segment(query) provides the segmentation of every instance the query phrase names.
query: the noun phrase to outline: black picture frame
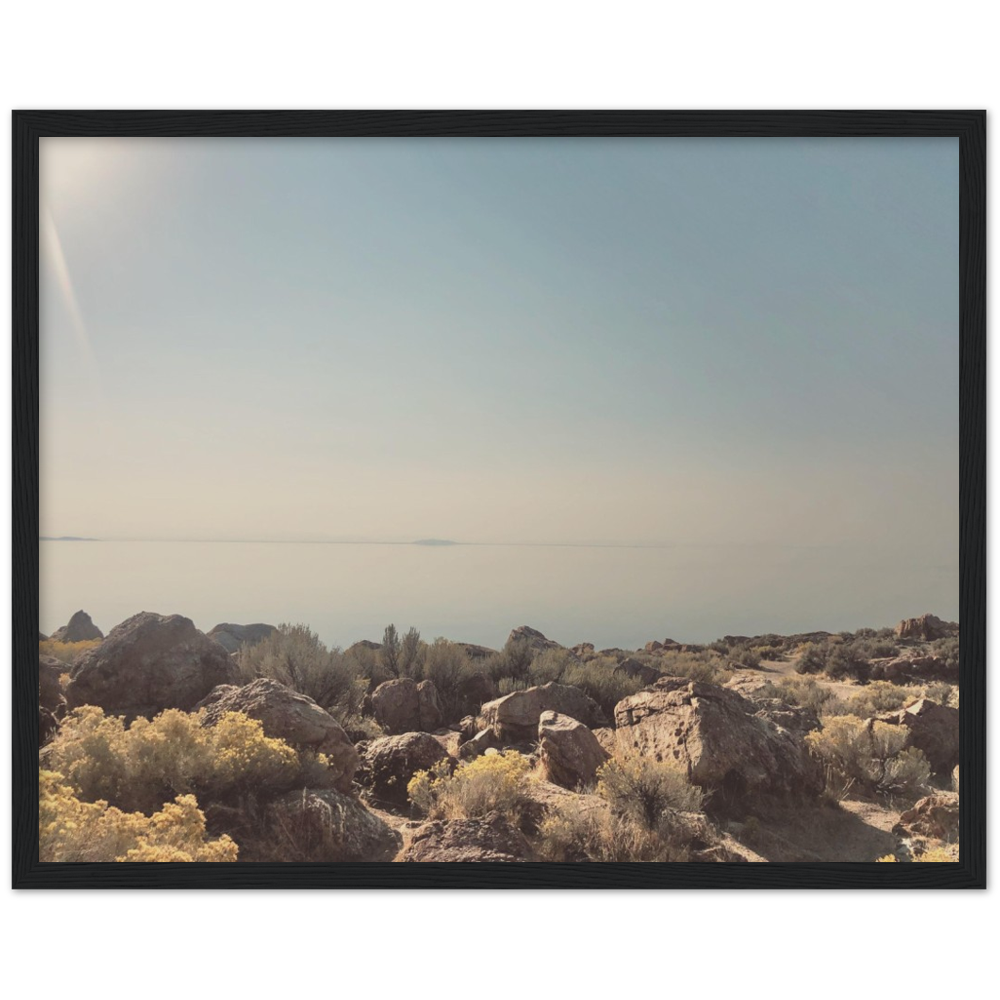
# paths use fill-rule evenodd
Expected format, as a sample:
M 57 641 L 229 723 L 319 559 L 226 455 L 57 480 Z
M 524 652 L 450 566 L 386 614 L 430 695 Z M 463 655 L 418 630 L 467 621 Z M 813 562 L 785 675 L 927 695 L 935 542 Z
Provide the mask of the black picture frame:
M 788 888 L 981 888 L 986 886 L 986 311 L 986 113 L 974 111 L 679 112 L 630 111 L 264 111 L 13 111 L 13 493 L 12 497 L 13 615 L 13 888 L 503 888 Z M 35 664 L 39 601 L 38 501 L 39 385 L 39 139 L 52 136 L 257 137 L 310 136 L 448 136 L 955 137 L 960 149 L 960 456 L 961 781 L 959 862 L 905 865 L 829 863 L 787 864 L 245 864 L 43 864 L 38 861 L 37 677 Z

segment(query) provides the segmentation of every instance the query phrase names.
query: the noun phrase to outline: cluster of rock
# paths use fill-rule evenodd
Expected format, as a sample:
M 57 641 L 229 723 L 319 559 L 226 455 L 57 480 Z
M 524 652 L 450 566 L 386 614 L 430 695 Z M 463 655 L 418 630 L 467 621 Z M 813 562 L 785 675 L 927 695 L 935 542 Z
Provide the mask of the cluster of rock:
M 266 736 L 283 740 L 298 751 L 325 755 L 328 771 L 313 787 L 285 789 L 264 804 L 263 824 L 279 840 L 293 832 L 295 860 L 390 861 L 402 843 L 398 833 L 356 799 L 362 787 L 373 804 L 399 812 L 409 808 L 407 787 L 416 773 L 434 768 L 448 772 L 474 757 L 513 749 L 528 756 L 537 773 L 518 829 L 509 816 L 430 822 L 417 826 L 400 861 L 533 861 L 525 835 L 570 796 L 580 809 L 607 809 L 607 803 L 589 792 L 610 756 L 634 754 L 675 764 L 704 794 L 706 816 L 688 818 L 692 858 L 709 861 L 742 861 L 748 858 L 710 832 L 711 821 L 754 815 L 764 802 L 807 803 L 815 801 L 824 789 L 823 767 L 810 752 L 805 736 L 821 725 L 813 711 L 744 691 L 668 675 L 624 650 L 596 651 L 588 642 L 568 650 L 526 625 L 513 630 L 509 638 L 539 653 L 558 648 L 585 662 L 600 654 L 615 658 L 615 671 L 640 681 L 644 689 L 619 701 L 610 720 L 580 688 L 554 682 L 496 697 L 490 678 L 482 673 L 464 679 L 463 697 L 482 706 L 477 714 L 457 722 L 447 719 L 434 683 L 401 676 L 378 685 L 367 698 L 367 710 L 386 736 L 354 744 L 338 721 L 312 699 L 268 678 L 239 685 L 232 652 L 272 635 L 274 626 L 219 624 L 206 636 L 186 617 L 143 612 L 125 621 L 72 665 L 64 691 L 59 679 L 67 667 L 56 659 L 39 658 L 40 740 L 48 739 L 68 709 L 88 703 L 128 719 L 151 718 L 168 708 L 203 712 L 203 725 L 214 726 L 230 711 L 259 720 Z M 937 776 L 949 776 L 958 763 L 958 712 L 924 699 L 897 712 L 881 714 L 876 720 L 907 728 L 907 744 L 923 751 Z M 906 635 L 938 636 L 945 624 L 926 615 Z M 94 624 L 80 611 L 60 633 L 75 637 Z M 669 639 L 646 644 L 648 654 L 691 649 Z M 940 802 L 906 822 L 942 823 Z M 899 657 L 908 667 L 935 670 L 934 657 Z M 906 676 L 884 661 L 872 661 L 888 680 Z M 462 644 L 472 659 L 492 655 L 492 649 Z
M 902 640 L 912 640 L 931 641 L 956 635 L 960 632 L 958 623 L 945 622 L 932 614 L 925 614 L 915 618 L 902 620 L 895 628 L 895 635 Z
M 50 638 L 55 641 L 66 643 L 74 643 L 83 641 L 104 640 L 104 635 L 101 631 L 93 622 L 89 614 L 81 610 L 73 614 L 68 623 L 55 631 Z

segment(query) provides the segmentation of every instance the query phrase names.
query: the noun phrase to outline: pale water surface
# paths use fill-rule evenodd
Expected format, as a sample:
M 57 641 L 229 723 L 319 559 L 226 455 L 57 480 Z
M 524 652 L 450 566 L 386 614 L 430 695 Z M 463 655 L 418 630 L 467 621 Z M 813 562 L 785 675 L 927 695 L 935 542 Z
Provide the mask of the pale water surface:
M 530 624 L 563 644 L 591 641 L 598 646 L 638 647 L 653 638 L 703 643 L 725 634 L 787 633 L 820 629 L 835 631 L 893 624 L 901 618 L 932 612 L 952 621 L 958 619 L 958 564 L 936 563 L 924 553 L 907 550 L 889 556 L 859 547 L 778 547 L 774 546 L 634 548 L 562 546 L 355 544 L 258 542 L 44 542 L 40 542 L 40 630 L 48 635 L 83 607 L 104 632 L 140 610 L 184 614 L 205 632 L 219 622 L 307 623 L 329 645 L 346 646 L 362 638 L 379 639 L 389 621 L 402 630 L 414 625 L 427 640 L 439 636 L 499 647 L 513 626 Z

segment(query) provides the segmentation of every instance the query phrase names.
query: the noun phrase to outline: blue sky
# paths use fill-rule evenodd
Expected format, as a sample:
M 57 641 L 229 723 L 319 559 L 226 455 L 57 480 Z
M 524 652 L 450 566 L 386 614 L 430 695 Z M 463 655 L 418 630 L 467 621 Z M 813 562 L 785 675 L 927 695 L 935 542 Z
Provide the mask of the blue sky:
M 128 537 L 405 539 L 433 535 L 464 540 L 905 546 L 918 539 L 958 562 L 958 142 L 914 139 L 312 139 L 290 140 L 42 139 L 43 218 L 42 361 L 42 533 Z

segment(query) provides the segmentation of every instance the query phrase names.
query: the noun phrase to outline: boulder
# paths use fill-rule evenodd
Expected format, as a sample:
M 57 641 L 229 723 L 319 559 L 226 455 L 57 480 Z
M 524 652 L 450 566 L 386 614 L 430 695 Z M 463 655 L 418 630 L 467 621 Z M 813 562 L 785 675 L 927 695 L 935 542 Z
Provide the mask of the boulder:
M 362 751 L 358 781 L 372 792 L 376 798 L 386 803 L 403 808 L 408 807 L 407 785 L 416 772 L 429 769 L 441 761 L 448 761 L 453 767 L 455 762 L 433 735 L 415 732 L 402 735 L 380 738 L 367 743 Z
M 540 769 L 546 780 L 569 789 L 594 784 L 597 771 L 610 757 L 590 729 L 571 717 L 552 711 L 545 711 L 540 716 L 538 730 Z
M 396 859 L 401 862 L 527 862 L 533 860 L 529 846 L 523 835 L 503 816 L 492 812 L 485 819 L 474 819 L 427 822 L 416 829 L 408 846 Z
M 266 816 L 272 838 L 279 846 L 282 861 L 311 862 L 390 862 L 401 847 L 401 838 L 399 834 L 355 799 L 330 789 L 318 790 L 306 789 L 291 792 L 275 800 L 268 808 Z M 258 859 L 273 861 L 272 857 Z
M 959 838 L 959 795 L 953 792 L 937 792 L 920 800 L 910 809 L 902 813 L 898 822 L 893 828 L 893 833 L 905 839 L 924 839 L 953 842 Z
M 221 645 L 229 653 L 237 652 L 243 645 L 256 645 L 277 631 L 276 626 L 260 623 L 245 625 L 223 623 L 217 625 L 208 633 L 208 637 Z
M 544 634 L 537 630 L 528 626 L 521 626 L 512 630 L 508 637 L 507 644 L 522 643 L 528 646 L 536 655 L 551 649 L 561 650 L 565 648 L 553 640 L 548 639 Z
M 902 620 L 895 628 L 895 634 L 901 639 L 911 639 L 929 641 L 957 634 L 958 627 L 957 623 L 946 623 L 932 614 L 924 614 L 917 618 L 907 619 Z
M 663 643 L 654 639 L 653 641 L 647 642 L 644 647 L 644 651 L 648 653 L 653 653 L 663 648 Z
M 429 680 L 424 680 L 417 683 L 418 708 L 420 727 L 421 732 L 427 732 L 439 729 L 444 723 L 444 714 L 435 685 Z
M 74 643 L 83 641 L 102 640 L 106 637 L 93 622 L 90 616 L 84 611 L 80 610 L 73 614 L 68 624 L 58 629 L 52 634 L 51 639 L 62 643 Z
M 487 750 L 499 750 L 503 745 L 492 729 L 485 729 L 477 733 L 473 737 L 462 743 L 459 749 L 459 757 L 463 760 L 471 760 L 486 753 Z
M 497 738 L 508 743 L 529 742 L 536 740 L 539 718 L 544 711 L 553 711 L 567 715 L 589 727 L 598 726 L 603 722 L 599 708 L 583 691 L 573 686 L 551 682 L 545 685 L 533 687 L 523 691 L 517 691 L 488 703 L 482 707 L 481 716 L 486 726 L 492 729 Z
M 675 760 L 686 770 L 690 781 L 706 792 L 706 808 L 721 814 L 736 816 L 757 806 L 761 797 L 790 798 L 799 801 L 819 796 L 825 785 L 822 765 L 810 755 L 800 733 L 785 728 L 759 712 L 759 706 L 733 691 L 715 685 L 678 678 L 664 678 L 652 688 L 623 699 L 615 708 L 616 735 L 620 748 L 663 760 Z
M 572 653 L 585 662 L 596 655 L 594 644 L 589 642 L 585 642 L 576 645 L 571 648 Z
M 431 681 L 417 682 L 411 678 L 405 677 L 386 681 L 375 688 L 371 695 L 372 710 L 376 720 L 389 736 L 410 732 L 426 732 L 440 728 L 443 722 L 443 715 L 436 689 Z
M 179 615 L 165 616 L 143 611 L 115 627 L 104 641 L 78 658 L 72 668 L 66 698 L 71 708 L 89 704 L 99 706 L 109 714 L 122 715 L 130 720 L 138 716 L 152 717 L 170 707 L 188 712 L 217 685 L 231 682 L 235 676 L 235 667 L 226 651 L 195 628 L 191 620 Z
M 461 678 L 455 688 L 457 704 L 465 706 L 467 710 L 473 710 L 478 711 L 481 706 L 496 697 L 496 689 L 493 681 L 487 673 L 475 672 Z
M 195 708 L 205 710 L 204 726 L 214 726 L 227 712 L 240 712 L 261 722 L 265 736 L 283 740 L 294 748 L 326 755 L 331 770 L 330 785 L 341 792 L 348 792 L 359 761 L 357 752 L 341 725 L 312 699 L 268 678 L 260 678 L 242 687 L 227 686 L 215 691 Z
M 905 726 L 910 730 L 907 744 L 922 751 L 930 763 L 932 771 L 939 775 L 949 775 L 959 762 L 959 710 L 937 704 L 926 697 L 896 712 L 884 713 L 877 716 L 878 721 Z
M 766 719 L 787 730 L 804 735 L 809 732 L 821 729 L 821 723 L 815 711 L 809 707 L 801 706 L 792 706 L 778 699 L 751 698 L 757 709 L 755 715 Z
M 663 676 L 662 672 L 629 656 L 620 662 L 615 669 L 614 673 L 621 673 L 633 679 L 638 679 L 645 686 L 651 685 Z

